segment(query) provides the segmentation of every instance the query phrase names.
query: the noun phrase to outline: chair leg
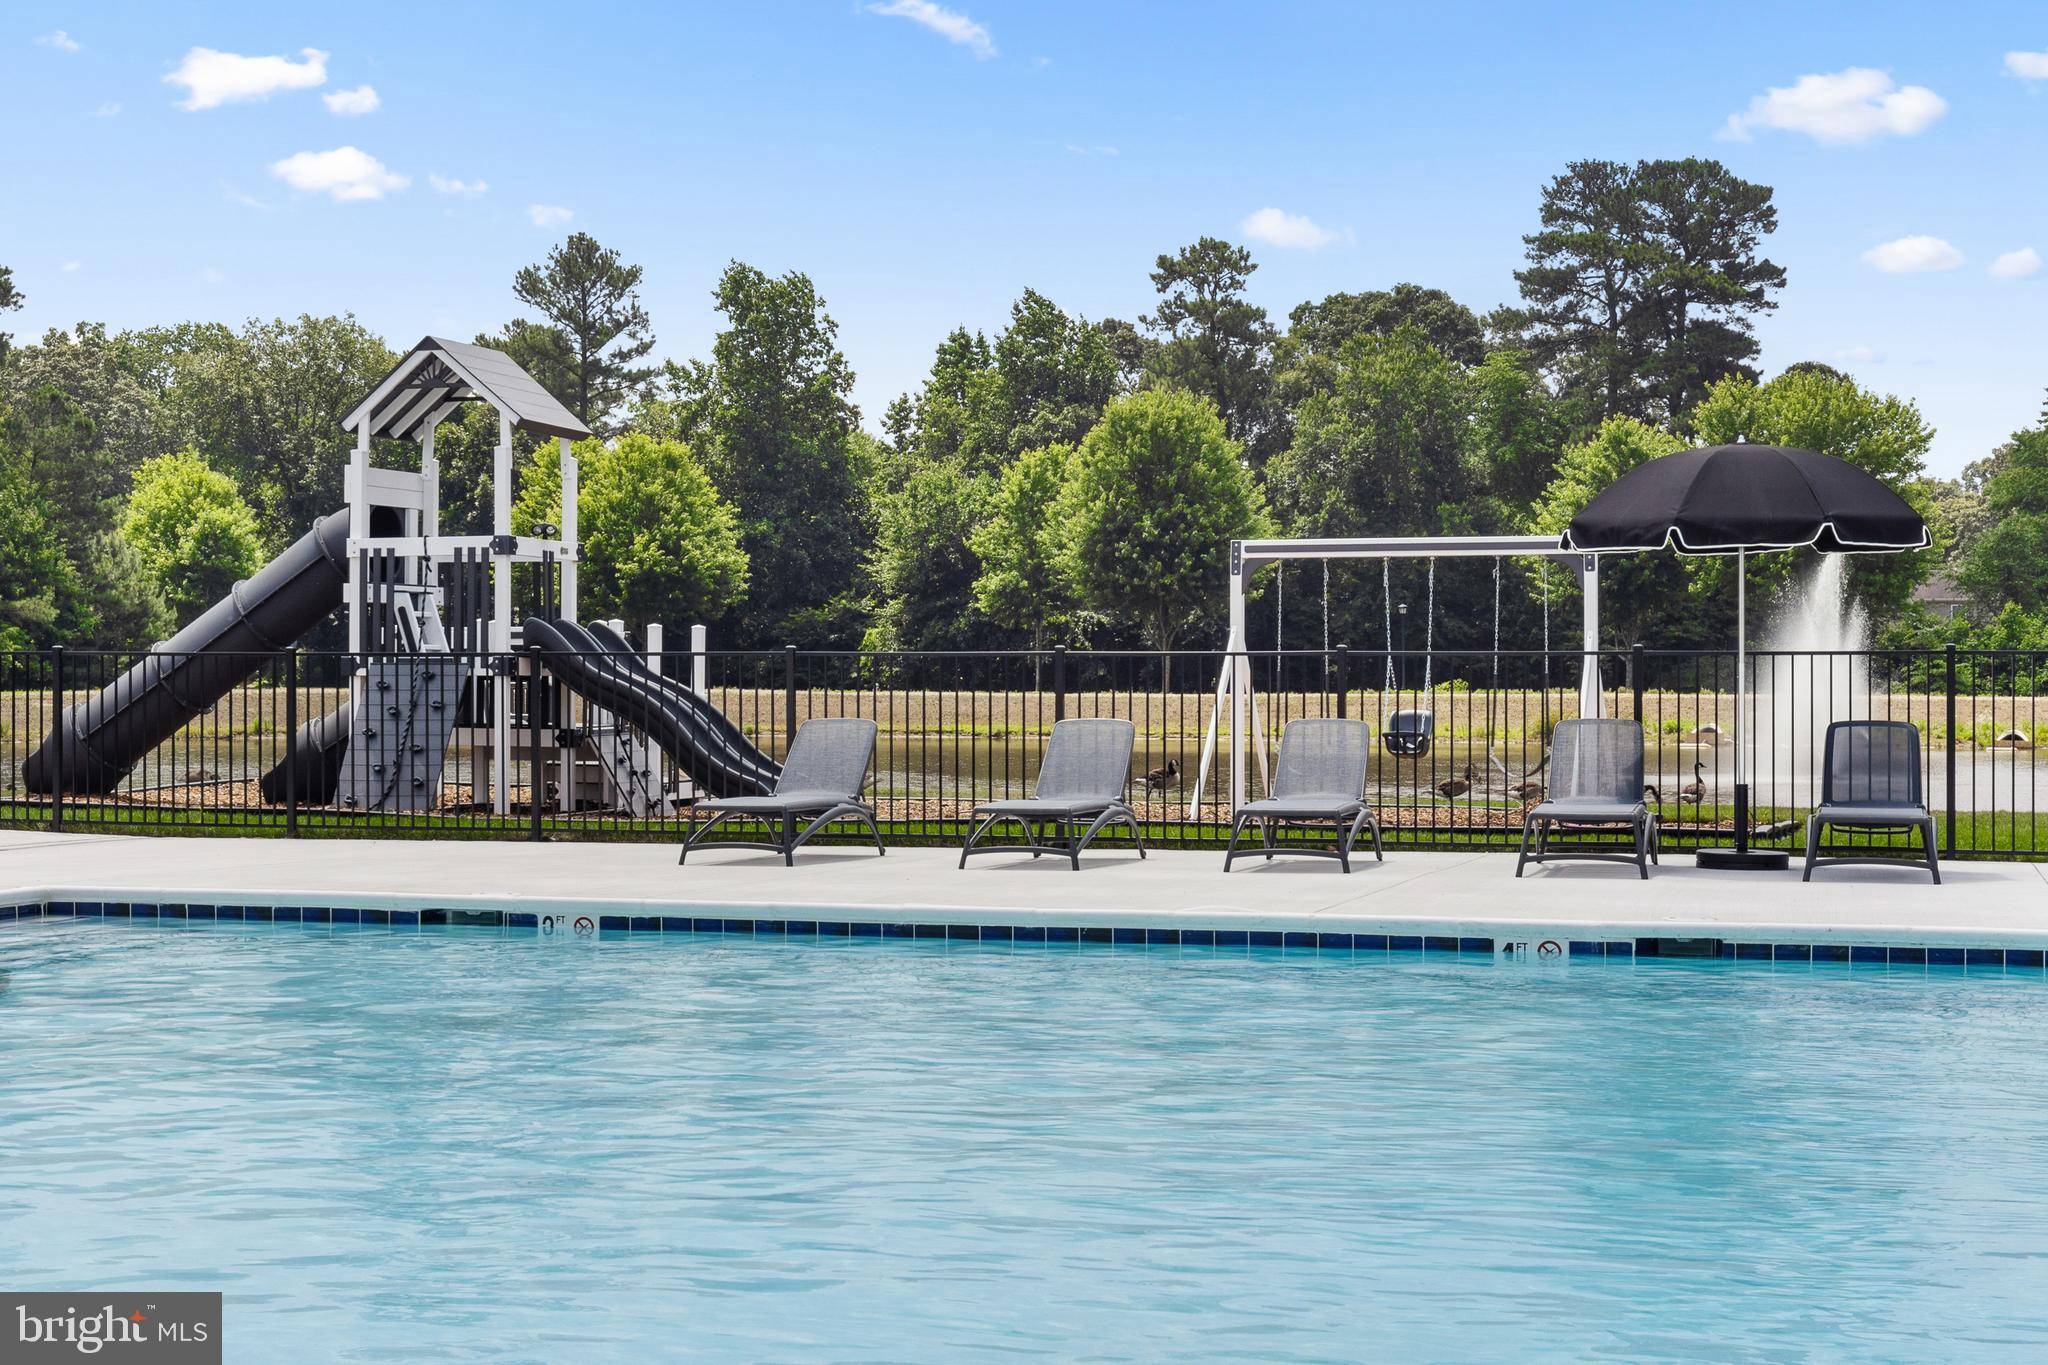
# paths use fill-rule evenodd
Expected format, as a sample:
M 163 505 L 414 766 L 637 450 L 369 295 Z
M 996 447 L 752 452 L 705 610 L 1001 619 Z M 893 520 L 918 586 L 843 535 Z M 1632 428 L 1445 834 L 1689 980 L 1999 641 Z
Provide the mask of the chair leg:
M 1635 831 L 1637 858 L 1640 879 L 1649 880 L 1648 859 L 1649 837 L 1649 817 L 1646 815 Z
M 1134 811 L 1126 807 L 1124 811 L 1125 820 L 1131 826 L 1133 839 L 1141 860 L 1146 860 L 1147 853 L 1143 840 L 1142 828 Z
M 793 857 L 795 846 L 794 815 L 786 813 L 780 819 L 780 838 L 786 866 L 793 866 Z
M 1515 873 L 1516 878 L 1520 878 L 1530 857 L 1530 846 L 1533 832 L 1538 822 L 1535 818 L 1531 817 L 1525 820 Z
M 1934 884 L 1940 885 L 1941 879 L 1937 858 L 1935 822 L 1930 818 L 1922 827 L 1923 848 L 1924 856 Z
M 715 812 L 710 820 L 695 828 L 686 838 L 679 855 L 678 866 L 685 865 L 687 853 L 715 827 L 727 818 L 727 812 Z
M 1806 846 L 1802 882 L 1809 882 L 1816 863 L 1821 827 L 1818 816 L 1811 816 L 1806 827 Z
M 1273 847 L 1274 821 L 1270 819 L 1261 820 L 1261 837 L 1265 860 L 1270 862 L 1274 856 Z
M 976 843 L 995 821 L 999 817 L 991 815 L 986 817 L 972 829 L 963 847 L 958 865 L 959 869 L 964 869 L 968 857 Z
M 1226 849 L 1225 872 L 1229 870 L 1236 854 L 1237 845 L 1246 821 L 1246 816 L 1239 814 L 1234 819 Z
M 1367 814 L 1368 826 L 1371 833 L 1376 862 L 1384 862 L 1384 857 L 1381 826 L 1376 814 L 1368 809 Z

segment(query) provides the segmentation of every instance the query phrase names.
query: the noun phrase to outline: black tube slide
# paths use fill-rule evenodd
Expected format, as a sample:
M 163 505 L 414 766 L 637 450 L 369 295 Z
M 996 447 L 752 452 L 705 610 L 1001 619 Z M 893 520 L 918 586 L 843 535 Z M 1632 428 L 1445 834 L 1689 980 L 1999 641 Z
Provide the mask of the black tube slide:
M 523 641 L 568 688 L 646 733 L 707 794 L 714 797 L 767 794 L 772 788 L 780 768 L 750 741 L 732 738 L 730 724 L 709 703 L 680 688 L 668 689 L 635 657 L 609 649 L 582 628 L 566 620 L 531 617 L 523 625 Z
M 709 724 L 714 725 L 737 752 L 759 754 L 760 765 L 769 771 L 771 780 L 780 773 L 780 766 L 759 751 L 736 724 L 719 709 L 706 703 L 679 679 L 655 673 L 625 638 L 604 622 L 590 622 L 582 628 L 602 648 L 620 657 L 620 664 L 632 671 L 645 682 L 658 687 L 683 706 L 697 710 Z
M 298 787 L 297 798 L 303 804 L 322 805 L 334 803 L 351 735 L 353 702 L 343 701 L 336 709 L 303 722 L 289 741 L 291 754 L 266 772 L 258 782 L 262 799 L 269 804 L 285 804 L 290 798 L 290 786 Z
M 290 645 L 343 603 L 347 576 L 348 515 L 344 511 L 318 519 L 312 529 L 211 608 L 92 697 L 70 707 L 21 770 L 28 792 L 49 795 L 57 785 L 59 755 L 65 793 L 95 795 L 111 792 L 146 755 L 260 669 L 270 655 Z

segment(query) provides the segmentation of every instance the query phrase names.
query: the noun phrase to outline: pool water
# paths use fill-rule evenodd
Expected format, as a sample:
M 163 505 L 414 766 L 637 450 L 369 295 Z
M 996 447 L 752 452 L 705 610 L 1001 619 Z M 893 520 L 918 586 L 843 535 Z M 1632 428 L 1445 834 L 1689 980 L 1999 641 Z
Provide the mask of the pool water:
M 230 1360 L 1081 1359 L 1891 1358 L 2024 1355 L 2048 1345 L 2048 981 L 2039 973 L 1655 961 L 1531 963 L 1373 955 L 628 935 L 565 943 L 491 931 L 39 921 L 0 930 L 0 1286 L 224 1290 Z

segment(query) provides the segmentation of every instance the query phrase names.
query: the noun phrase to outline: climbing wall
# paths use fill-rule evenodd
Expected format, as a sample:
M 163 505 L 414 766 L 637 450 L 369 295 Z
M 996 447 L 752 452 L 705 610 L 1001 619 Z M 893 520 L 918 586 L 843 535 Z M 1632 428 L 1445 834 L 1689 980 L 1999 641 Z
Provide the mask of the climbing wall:
M 431 809 L 437 800 L 448 743 L 457 718 L 464 680 L 465 662 L 444 654 L 381 659 L 368 666 L 362 703 L 354 708 L 348 749 L 336 798 L 344 808 L 361 811 L 421 811 Z

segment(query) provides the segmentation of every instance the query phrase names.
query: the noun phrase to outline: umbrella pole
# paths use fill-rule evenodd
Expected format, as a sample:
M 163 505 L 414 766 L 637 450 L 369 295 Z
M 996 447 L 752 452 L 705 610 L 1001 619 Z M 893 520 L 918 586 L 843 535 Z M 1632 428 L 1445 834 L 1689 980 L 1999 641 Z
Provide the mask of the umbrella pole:
M 1737 604 L 1738 608 L 1738 665 L 1736 711 L 1735 794 L 1736 850 L 1739 856 L 1747 853 L 1749 845 L 1748 793 L 1745 768 L 1745 749 L 1748 739 L 1749 719 L 1747 705 L 1749 693 L 1746 660 L 1746 550 L 1738 550 Z

